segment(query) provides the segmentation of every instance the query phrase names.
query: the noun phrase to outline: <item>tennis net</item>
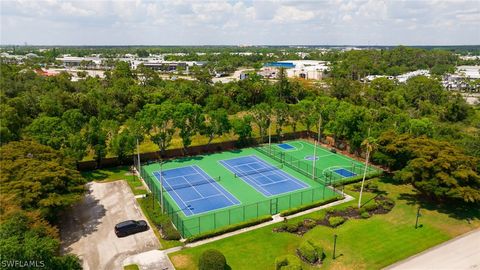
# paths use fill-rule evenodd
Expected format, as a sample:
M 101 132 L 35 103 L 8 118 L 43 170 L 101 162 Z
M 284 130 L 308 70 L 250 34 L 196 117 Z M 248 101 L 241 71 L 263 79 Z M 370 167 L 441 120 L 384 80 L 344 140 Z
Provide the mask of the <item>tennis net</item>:
M 190 181 L 186 183 L 177 184 L 166 182 L 166 184 L 164 180 L 163 184 L 163 188 L 167 191 L 171 191 L 176 190 L 193 187 L 203 185 L 215 183 L 220 181 L 220 177 L 216 177 L 214 180 L 213 178 L 207 179 L 201 179 L 193 181 Z
M 267 172 L 272 171 L 279 170 L 284 167 L 283 166 L 282 164 L 274 166 L 273 165 L 268 167 L 256 170 L 235 173 L 235 178 L 241 177 L 244 176 L 253 175 Z

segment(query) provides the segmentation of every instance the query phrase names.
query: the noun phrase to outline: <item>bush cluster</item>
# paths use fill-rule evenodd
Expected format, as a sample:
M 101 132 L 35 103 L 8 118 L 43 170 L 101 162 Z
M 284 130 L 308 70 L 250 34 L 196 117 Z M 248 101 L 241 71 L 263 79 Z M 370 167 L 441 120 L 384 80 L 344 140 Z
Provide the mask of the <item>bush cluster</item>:
M 205 251 L 200 255 L 199 262 L 198 266 L 199 270 L 223 270 L 226 268 L 227 264 L 225 256 L 219 251 L 214 249 L 209 249 Z
M 297 251 L 300 257 L 312 264 L 313 264 L 323 259 L 323 249 L 315 245 L 311 242 L 310 241 L 306 241 L 301 243 L 299 247 L 298 246 Z
M 334 216 L 329 218 L 328 217 L 328 221 L 330 225 L 330 226 L 335 227 L 337 227 L 345 222 L 347 220 L 343 217 L 338 216 Z
M 284 256 L 277 257 L 275 261 L 275 269 L 278 270 L 302 270 L 302 268 L 300 259 L 293 255 L 282 255 Z

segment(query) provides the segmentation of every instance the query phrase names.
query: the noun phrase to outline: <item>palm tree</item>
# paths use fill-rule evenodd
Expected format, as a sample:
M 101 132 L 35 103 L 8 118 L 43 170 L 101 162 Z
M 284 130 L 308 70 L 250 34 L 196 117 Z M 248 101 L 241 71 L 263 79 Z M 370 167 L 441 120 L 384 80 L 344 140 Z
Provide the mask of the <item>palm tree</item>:
M 364 172 L 362 181 L 358 204 L 358 208 L 362 207 L 361 206 L 361 202 L 364 185 L 365 180 L 367 171 L 368 169 L 368 164 L 370 155 L 377 147 L 377 142 L 376 138 L 368 137 L 362 142 L 361 146 L 366 150 L 366 156 Z

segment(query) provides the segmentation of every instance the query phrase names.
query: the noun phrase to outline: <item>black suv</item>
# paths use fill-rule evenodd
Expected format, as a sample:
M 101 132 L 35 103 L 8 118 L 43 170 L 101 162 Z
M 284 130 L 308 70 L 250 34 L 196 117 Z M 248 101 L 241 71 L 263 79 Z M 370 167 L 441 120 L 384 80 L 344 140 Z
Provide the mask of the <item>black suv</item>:
M 132 234 L 145 231 L 148 230 L 148 226 L 146 222 L 143 220 L 136 221 L 134 220 L 129 220 L 119 223 L 115 226 L 115 232 L 118 237 L 123 237 Z

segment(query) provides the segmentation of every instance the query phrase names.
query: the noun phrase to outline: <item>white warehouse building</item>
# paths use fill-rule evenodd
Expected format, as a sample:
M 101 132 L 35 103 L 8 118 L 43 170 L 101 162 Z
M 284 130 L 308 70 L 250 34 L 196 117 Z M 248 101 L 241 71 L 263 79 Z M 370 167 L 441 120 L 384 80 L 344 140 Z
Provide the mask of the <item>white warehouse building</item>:
M 300 78 L 312 80 L 321 80 L 324 76 L 326 71 L 329 70 L 328 62 L 324 61 L 310 60 L 290 60 L 285 61 L 281 61 L 266 63 L 259 73 L 261 75 L 268 78 L 276 78 L 278 74 L 280 68 L 284 68 L 286 72 L 287 77 L 294 78 Z

